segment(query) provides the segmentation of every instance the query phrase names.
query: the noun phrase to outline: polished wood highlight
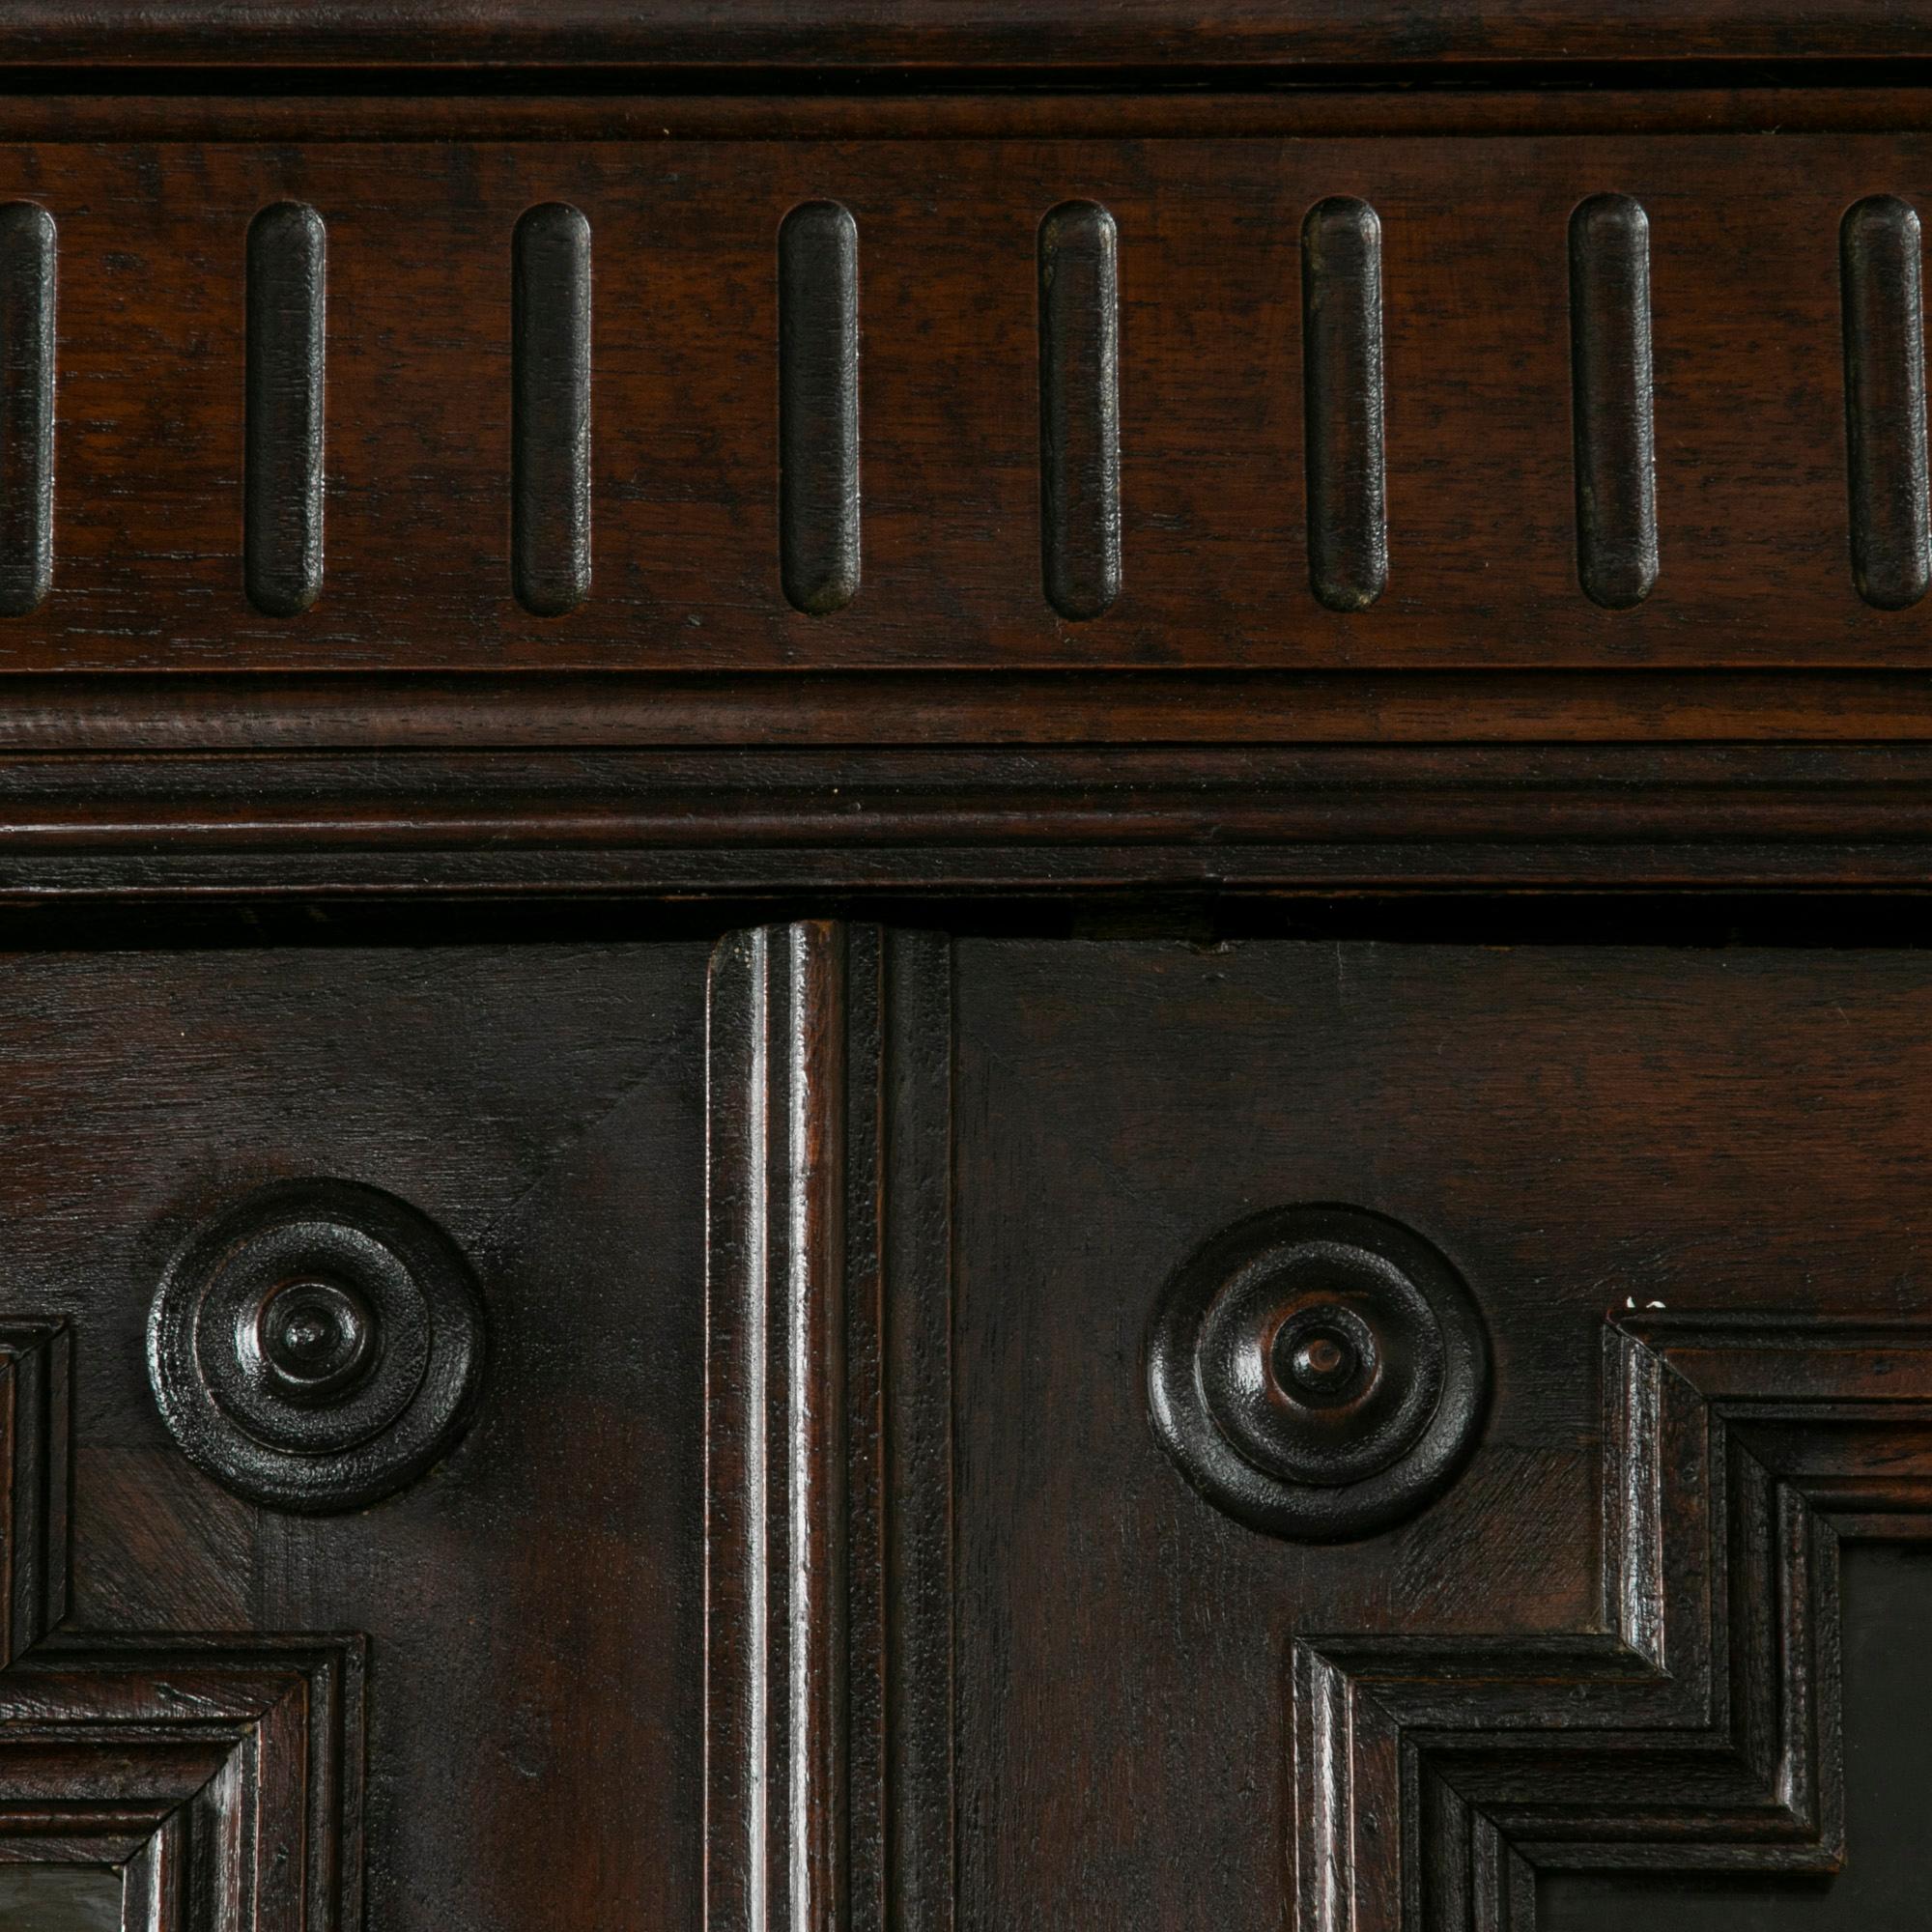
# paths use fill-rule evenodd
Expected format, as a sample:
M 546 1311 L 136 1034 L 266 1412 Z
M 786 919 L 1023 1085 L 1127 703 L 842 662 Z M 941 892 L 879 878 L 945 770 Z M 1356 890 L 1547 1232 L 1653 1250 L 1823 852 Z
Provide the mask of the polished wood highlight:
M 1630 610 L 1652 592 L 1659 577 L 1648 219 L 1643 207 L 1628 195 L 1603 194 L 1579 204 L 1570 223 L 1571 320 L 1578 575 L 1584 590 L 1596 603 L 1612 610 Z
M 217 1481 L 268 1508 L 320 1512 L 364 1507 L 401 1489 L 447 1453 L 470 1419 L 482 1379 L 487 1346 L 483 1313 L 467 1261 L 422 1213 L 382 1190 L 332 1179 L 301 1179 L 256 1190 L 205 1225 L 170 1263 L 153 1301 L 148 1325 L 148 1378 L 162 1421 L 185 1456 Z
M 816 616 L 843 609 L 858 593 L 861 571 L 859 232 L 851 213 L 834 202 L 803 204 L 786 216 L 779 232 L 780 453 L 780 531 L 781 575 L 785 596 L 794 609 Z
M 1846 1702 L 1839 1663 L 1882 1607 L 1838 1587 L 1844 1543 L 1932 1540 L 1932 1381 L 1923 1151 L 1932 1143 L 1932 614 L 1919 216 L 1932 177 L 1932 32 L 1888 0 L 1659 0 L 1644 19 L 1563 0 L 17 0 L 0 39 L 0 1195 L 11 1281 L 0 1329 L 0 1921 L 119 1918 L 125 1932 L 1532 1932 L 1571 1883 L 1634 1889 L 1726 1877 L 1855 1918 L 1847 1763 L 1908 1758 L 1918 1705 Z
M 1310 582 L 1321 603 L 1340 612 L 1365 610 L 1382 594 L 1388 580 L 1380 223 L 1374 209 L 1360 201 L 1337 196 L 1311 209 L 1301 230 L 1305 457 Z
M 949 1295 L 946 1195 L 950 1043 L 948 949 L 939 937 L 808 921 L 727 935 L 711 960 L 707 1037 L 705 1924 L 719 1931 L 913 1924 L 939 1932 L 951 1924 L 953 1848 Z
M 1479 1305 L 1447 1260 L 1410 1228 L 1346 1205 L 1294 1206 L 1247 1217 L 1192 1255 L 1162 1294 L 1146 1345 L 1150 1414 L 1177 1467 L 1210 1503 L 1264 1533 L 1315 1542 L 1360 1537 L 1416 1513 L 1451 1481 L 1477 1437 L 1489 1394 L 1489 1348 Z
M 55 448 L 54 422 L 56 367 L 56 233 L 52 217 L 37 204 L 17 201 L 0 209 L 0 616 L 24 616 L 41 605 L 52 582 Z
M 520 218 L 512 239 L 512 573 L 517 601 L 533 615 L 557 616 L 577 608 L 588 593 L 591 582 L 592 423 L 592 269 L 590 225 L 577 209 L 553 202 L 530 210 Z
M 1044 216 L 1038 230 L 1040 536 L 1045 598 L 1061 617 L 1074 622 L 1102 616 L 1120 595 L 1122 568 L 1120 448 L 1118 230 L 1112 213 L 1095 203 L 1067 203 Z
M 288 201 L 261 211 L 249 225 L 247 241 L 247 334 L 244 552 L 247 596 L 257 610 L 272 617 L 293 617 L 313 604 L 322 586 L 324 534 L 326 299 L 326 234 L 321 216 L 307 205 Z
M 1841 229 L 1846 428 L 1853 573 L 1861 596 L 1877 609 L 1896 611 L 1918 602 L 1932 580 L 1932 493 L 1928 473 L 1920 222 L 1916 210 L 1896 196 L 1870 196 L 1847 211 Z
M 705 1922 L 713 1931 L 801 1932 L 844 1921 L 849 1904 L 845 1834 L 847 1658 L 847 1331 L 841 1149 L 846 976 L 842 934 L 823 923 L 756 930 L 727 944 L 714 962 L 709 1007 L 707 1092 L 706 1664 Z

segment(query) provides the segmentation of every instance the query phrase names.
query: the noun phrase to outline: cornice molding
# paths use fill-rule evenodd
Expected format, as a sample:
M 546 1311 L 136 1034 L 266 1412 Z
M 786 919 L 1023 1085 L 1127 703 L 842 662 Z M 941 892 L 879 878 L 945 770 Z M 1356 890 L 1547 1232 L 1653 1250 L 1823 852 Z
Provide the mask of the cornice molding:
M 549 751 L 0 756 L 0 897 L 599 895 L 671 893 L 719 897 L 802 893 L 1517 887 L 1912 887 L 1932 874 L 1932 748 L 1905 746 L 1384 746 Z

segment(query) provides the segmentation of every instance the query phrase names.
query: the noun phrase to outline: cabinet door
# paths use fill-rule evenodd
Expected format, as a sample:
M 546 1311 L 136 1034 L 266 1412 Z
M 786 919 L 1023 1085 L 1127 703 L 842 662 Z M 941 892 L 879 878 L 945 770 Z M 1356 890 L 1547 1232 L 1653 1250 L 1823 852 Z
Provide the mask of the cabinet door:
M 701 1920 L 702 1049 L 706 945 L 264 945 L 9 955 L 0 968 L 0 1191 L 9 1240 L 0 1326 L 0 1924 L 10 1932 L 514 1932 L 691 1926 Z M 150 1386 L 151 1317 L 163 1285 L 191 1310 L 189 1358 L 172 1362 L 180 1441 Z M 451 1366 L 450 1340 L 468 1333 L 480 1379 Z
M 156 1932 L 950 1932 L 1007 1926 L 1604 1932 L 1641 1912 L 1662 1927 L 1879 1928 L 1917 1923 L 1932 1587 L 1915 1545 L 1932 1513 L 1932 1355 L 1918 1157 L 1932 1115 L 1932 966 L 1917 952 L 1034 940 L 807 923 L 680 942 L 211 945 L 9 955 L 0 1037 L 10 1280 L 1 1314 L 0 1927 Z
M 729 1009 L 795 1042 L 734 1059 L 726 1117 L 763 1123 L 764 1166 L 724 1151 L 765 1204 L 763 1259 L 732 1278 L 735 1364 L 757 1307 L 791 1338 L 755 1392 L 749 1371 L 713 1375 L 713 1439 L 728 1444 L 739 1512 L 711 1552 L 766 1593 L 762 1622 L 713 1591 L 712 1924 L 1272 1928 L 1308 1932 L 1615 1926 L 1901 1927 L 1918 1922 L 1932 1580 L 1915 1549 L 1932 1512 L 1932 1364 L 1920 1158 L 1932 1119 L 1932 967 L 1917 952 L 1270 943 L 1227 946 L 887 937 L 797 927 L 725 949 Z M 845 1172 L 799 1179 L 839 1148 Z

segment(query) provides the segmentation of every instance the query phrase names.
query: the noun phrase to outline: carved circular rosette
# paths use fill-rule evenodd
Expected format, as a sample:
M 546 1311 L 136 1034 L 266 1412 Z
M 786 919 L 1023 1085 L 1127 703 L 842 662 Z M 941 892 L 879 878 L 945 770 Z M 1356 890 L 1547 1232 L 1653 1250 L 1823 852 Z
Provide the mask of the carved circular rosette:
M 451 1447 L 467 1422 L 479 1386 L 485 1352 L 481 1303 L 468 1265 L 449 1240 L 420 1213 L 377 1188 L 338 1180 L 313 1179 L 273 1184 L 248 1196 L 197 1232 L 168 1267 L 149 1313 L 148 1352 L 150 1381 L 164 1423 L 188 1459 L 227 1487 L 258 1502 L 287 1510 L 328 1512 L 365 1505 L 407 1484 Z
M 1469 1293 L 1445 1258 L 1414 1232 L 1366 1209 L 1305 1205 L 1257 1215 L 1214 1237 L 1180 1268 L 1162 1296 L 1147 1345 L 1150 1402 L 1156 1434 L 1184 1475 L 1209 1501 L 1259 1530 L 1299 1540 L 1333 1540 L 1367 1534 L 1415 1512 L 1446 1485 L 1476 1439 L 1488 1392 L 1489 1351 L 1485 1327 Z

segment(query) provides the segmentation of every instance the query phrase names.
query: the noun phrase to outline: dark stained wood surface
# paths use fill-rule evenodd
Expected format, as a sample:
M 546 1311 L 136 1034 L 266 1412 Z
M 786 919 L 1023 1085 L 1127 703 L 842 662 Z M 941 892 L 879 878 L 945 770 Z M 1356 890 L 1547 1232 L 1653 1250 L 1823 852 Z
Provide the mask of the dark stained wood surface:
M 955 951 L 957 1094 L 955 1259 L 962 1919 L 1009 1923 L 1050 1897 L 1059 1924 L 1259 1927 L 1283 1923 L 1294 1830 L 1290 1663 L 1294 1639 L 1396 1633 L 1397 1644 L 1602 1630 L 1598 1365 L 1606 1312 L 1921 1313 L 1925 1284 L 1914 1176 L 1927 1127 L 1924 1036 L 1932 980 L 1912 954 L 1298 947 L 1185 947 L 965 942 Z M 1171 1468 L 1146 1421 L 1139 1351 L 1161 1285 L 1206 1238 L 1258 1209 L 1295 1201 L 1345 1201 L 1404 1219 L 1448 1254 L 1485 1312 L 1495 1352 L 1494 1409 L 1470 1467 L 1427 1513 L 1371 1541 L 1325 1548 L 1263 1538 L 1211 1509 Z M 1591 1798 L 1609 1826 L 1662 1795 L 1638 1780 L 1626 1799 Z M 1387 1887 L 1396 1852 L 1367 1838 L 1359 1883 Z M 1663 1547 L 1695 1564 L 1697 1530 L 1673 1512 Z M 1545 1699 L 1535 1721 L 1560 1725 L 1563 1699 Z
M 1640 22 L 1571 0 L 668 0 L 16 3 L 0 23 L 0 1932 L 935 1931 L 1044 1924 L 1079 1931 L 1577 1932 L 1615 1922 L 1889 1925 L 1921 1893 L 1916 1835 L 1868 1793 L 1915 1777 L 1917 1568 L 1839 1547 L 1932 1535 L 1923 1153 L 1932 1125 L 1932 981 L 1917 897 L 1932 875 L 1932 681 L 1920 248 L 1932 175 L 1932 29 L 1883 0 L 1662 0 Z M 182 1384 L 255 1450 L 188 1460 L 155 1398 Z M 300 1182 L 299 1236 L 222 1218 L 270 1182 Z M 474 1272 L 480 1390 L 436 1350 Z M 450 1411 L 372 1483 L 366 1464 L 445 1382 Z
M 0 150 L 0 196 L 40 200 L 59 228 L 61 295 L 53 589 L 35 613 L 0 624 L 0 663 L 15 669 L 646 669 L 692 674 L 834 667 L 1351 669 L 1433 667 L 1924 667 L 1932 614 L 1874 610 L 1857 590 L 1848 526 L 1839 218 L 1863 194 L 1924 198 L 1932 151 L 1915 134 L 1564 135 L 1561 96 L 1541 137 L 1116 141 L 1084 136 L 1077 107 L 1025 140 L 219 144 Z M 237 548 L 245 381 L 243 244 L 258 209 L 289 198 L 327 224 L 327 574 L 313 606 L 293 617 L 251 611 Z M 1582 198 L 1628 193 L 1648 212 L 1659 539 L 1669 568 L 1638 609 L 1604 611 L 1577 582 L 1572 449 L 1569 219 Z M 834 198 L 858 220 L 864 591 L 829 622 L 791 610 L 780 570 L 778 232 L 789 209 Z M 1036 230 L 1069 196 L 1105 207 L 1119 234 L 1122 587 L 1104 618 L 1063 622 L 1041 588 Z M 528 206 L 554 199 L 581 210 L 593 237 L 591 590 L 563 618 L 520 610 L 510 579 L 511 238 Z M 1309 209 L 1337 194 L 1365 200 L 1380 223 L 1387 485 L 1387 587 L 1368 610 L 1324 610 L 1308 582 L 1299 231 Z
M 1550 61 L 1895 59 L 1932 52 L 1922 22 L 1881 0 L 1836 0 L 1828 10 L 1797 0 L 1757 0 L 1720 13 L 1694 0 L 1673 0 L 1644 12 L 1640 30 L 1579 0 L 1393 0 L 1365 7 L 1349 0 L 1111 0 L 1105 9 L 982 0 L 964 10 L 945 0 L 898 0 L 885 9 L 867 0 L 663 0 L 641 14 L 624 0 L 494 0 L 482 7 L 460 0 L 332 0 L 321 8 L 294 0 L 175 0 L 163 9 L 131 1 L 24 0 L 11 10 L 0 55 L 14 62 L 195 65 L 502 63 L 596 67 L 636 62 L 688 64 L 706 69 L 983 65 L 1113 70 L 1290 63 L 1460 65 L 1503 59 Z
M 717 1924 L 938 1927 L 1025 1918 L 1044 1897 L 1066 1926 L 1272 1927 L 1324 1896 L 1290 1877 L 1321 1821 L 1309 1768 L 1321 1685 L 1360 1679 L 1470 1726 L 1458 1776 L 1490 1780 L 1510 1844 L 1550 1837 L 1523 1809 L 1512 1725 L 1554 1738 L 1625 1862 L 1674 1870 L 1758 1800 L 1696 1782 L 1721 1728 L 1668 1772 L 1706 1835 L 1642 1835 L 1653 1800 L 1619 1796 L 1615 1724 L 1699 1724 L 1688 1657 L 1727 1641 L 1756 1686 L 1757 1624 L 1697 1625 L 1702 1513 L 1797 1507 L 1691 1453 L 1713 1403 L 1764 1411 L 1752 1451 L 1862 1536 L 1918 1534 L 1931 1368 L 1917 1176 L 1932 1092 L 1932 971 L 1914 950 L 1116 942 L 920 935 L 815 922 L 725 937 L 710 959 L 702 938 L 419 945 L 174 944 L 157 952 L 15 952 L 0 1036 L 16 1321 L 67 1321 L 74 1377 L 71 1610 L 0 1682 L 0 1824 L 19 1781 L 22 1698 L 82 1713 L 83 1680 L 156 1646 L 367 1642 L 367 1801 L 356 1807 L 371 1928 L 699 1923 L 706 1864 Z M 475 1265 L 491 1323 L 492 1372 L 471 1433 L 415 1485 L 363 1512 L 306 1519 L 250 1505 L 193 1470 L 163 1435 L 147 1390 L 140 1332 L 163 1263 L 214 1210 L 266 1179 L 320 1172 L 384 1186 L 437 1219 Z M 1166 1282 L 1208 1239 L 1261 1209 L 1327 1200 L 1386 1214 L 1433 1243 L 1467 1287 L 1494 1357 L 1475 1451 L 1435 1501 L 1366 1539 L 1314 1545 L 1248 1529 L 1180 1479 L 1150 1426 L 1142 1345 Z M 1815 1871 L 1835 1858 L 1836 1717 L 1826 1529 L 1806 1528 L 1784 1582 L 1746 1585 L 1774 1537 L 1742 1536 L 1732 1603 L 1795 1602 L 1802 1675 L 1763 1677 L 1796 1724 L 1799 1802 L 1746 1865 Z M 1417 1867 L 1457 1932 L 1530 1932 L 1516 1876 L 1511 1918 L 1484 1918 L 1425 1851 Z M 1851 1400 L 1882 1433 L 1856 1456 L 1796 1425 Z M 1358 1842 L 1348 1879 L 1379 1927 L 1399 1870 Z M 1637 1667 L 1653 1639 L 1678 1661 L 1667 1694 Z M 1642 1470 L 1669 1472 L 1646 1517 Z
M 13 1260 L 8 1308 L 71 1321 L 75 1378 L 71 1632 L 365 1633 L 369 1638 L 367 1925 L 386 1931 L 582 1926 L 587 1906 L 561 1875 L 580 1871 L 618 1926 L 698 1922 L 701 1766 L 701 1123 L 703 945 L 653 948 L 268 950 L 10 956 L 0 1036 Z M 430 1479 L 372 1511 L 310 1520 L 249 1506 L 191 1469 L 163 1433 L 147 1387 L 140 1330 L 160 1266 L 192 1228 L 261 1179 L 313 1173 L 375 1181 L 435 1216 L 477 1267 L 492 1325 L 493 1372 L 474 1429 Z M 167 1932 L 213 1932 L 197 1917 Z

